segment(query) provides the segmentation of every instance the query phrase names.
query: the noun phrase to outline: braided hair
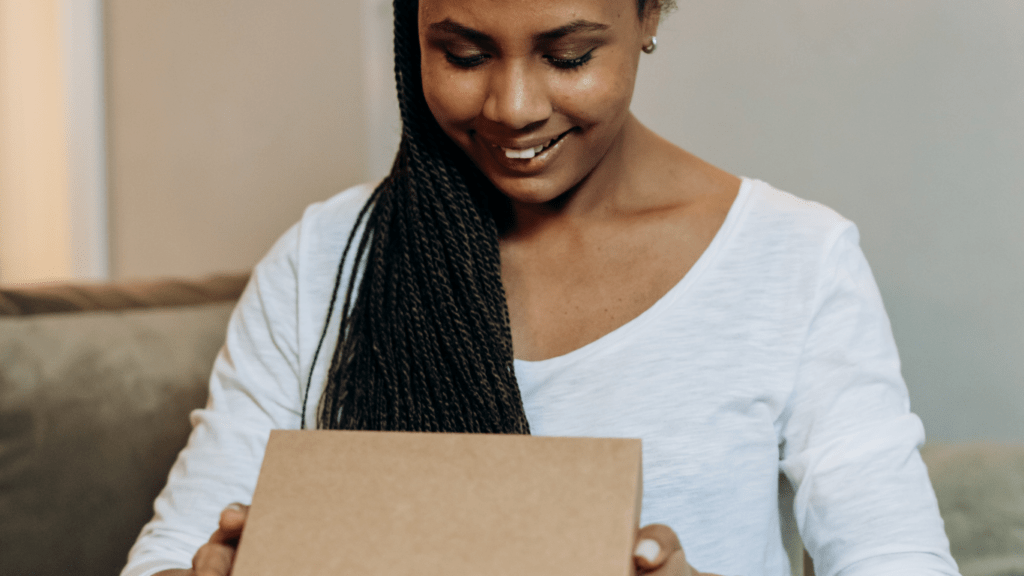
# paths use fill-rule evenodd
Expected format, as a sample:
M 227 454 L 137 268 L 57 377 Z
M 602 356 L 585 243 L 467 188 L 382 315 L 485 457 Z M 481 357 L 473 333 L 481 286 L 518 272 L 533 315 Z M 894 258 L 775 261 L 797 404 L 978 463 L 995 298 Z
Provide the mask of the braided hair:
M 418 0 L 394 0 L 395 77 L 403 128 L 399 149 L 390 173 L 374 191 L 358 217 L 341 257 L 328 314 L 334 309 L 344 269 L 353 270 L 342 300 L 340 332 L 317 413 L 316 427 L 331 429 L 529 434 L 529 428 L 515 376 L 508 311 L 500 275 L 499 234 L 512 226 L 512 214 L 508 200 L 485 178 L 439 127 L 426 103 L 421 84 L 418 27 Z M 657 0 L 637 0 L 640 16 Z M 326 338 L 329 315 L 316 354 Z M 301 420 L 305 427 L 305 401 Z
M 417 0 L 395 0 L 395 74 L 403 128 L 402 138 L 390 175 L 377 187 L 364 208 L 350 236 L 336 277 L 334 293 L 338 294 L 342 268 L 354 269 L 342 303 L 340 333 L 318 410 L 317 427 L 336 429 L 495 433 L 529 433 L 528 426 L 513 369 L 511 336 L 498 255 L 498 220 L 507 223 L 509 211 L 494 188 L 442 131 L 426 104 L 420 81 Z

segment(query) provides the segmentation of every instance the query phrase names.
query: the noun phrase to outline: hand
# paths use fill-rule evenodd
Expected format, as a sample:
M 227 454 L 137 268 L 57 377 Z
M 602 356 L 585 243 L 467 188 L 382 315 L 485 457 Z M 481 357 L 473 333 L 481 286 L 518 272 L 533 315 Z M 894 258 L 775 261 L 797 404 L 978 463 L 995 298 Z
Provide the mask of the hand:
M 643 576 L 717 576 L 709 573 L 701 573 L 689 565 L 677 536 L 670 527 L 660 524 L 653 524 L 641 528 L 637 535 L 634 556 L 635 565 L 637 574 Z
M 241 504 L 232 504 L 223 510 L 220 516 L 219 527 L 213 534 L 207 544 L 200 547 L 193 559 L 193 571 L 196 576 L 226 576 L 230 574 L 239 540 L 247 518 L 249 507 Z
M 189 570 L 171 570 L 159 572 L 154 576 L 229 576 L 240 536 L 246 522 L 249 506 L 238 504 L 231 504 L 221 512 L 218 529 L 213 533 L 208 542 L 199 548 L 192 561 L 193 567 Z

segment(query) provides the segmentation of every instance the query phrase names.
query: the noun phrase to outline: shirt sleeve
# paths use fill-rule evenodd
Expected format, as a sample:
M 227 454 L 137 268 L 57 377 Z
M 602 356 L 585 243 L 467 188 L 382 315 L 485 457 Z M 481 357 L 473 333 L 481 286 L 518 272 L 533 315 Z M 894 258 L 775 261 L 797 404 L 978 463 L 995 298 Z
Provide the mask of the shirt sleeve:
M 797 380 L 784 417 L 780 468 L 795 486 L 794 515 L 818 576 L 958 575 L 934 494 L 918 450 L 925 440 L 920 418 L 910 412 L 908 397 L 891 328 L 871 271 L 860 249 L 856 228 L 849 224 L 827 250 L 801 356 Z
M 231 317 L 225 343 L 214 362 L 207 406 L 191 413 L 193 429 L 188 442 L 171 469 L 167 484 L 155 501 L 153 518 L 143 529 L 131 552 L 121 576 L 147 576 L 165 569 L 190 568 L 194 554 L 216 529 L 220 513 L 230 502 L 250 503 L 271 428 L 299 428 L 302 382 L 299 368 L 296 321 L 297 293 L 296 256 L 300 224 L 282 236 L 264 259 L 258 264 Z

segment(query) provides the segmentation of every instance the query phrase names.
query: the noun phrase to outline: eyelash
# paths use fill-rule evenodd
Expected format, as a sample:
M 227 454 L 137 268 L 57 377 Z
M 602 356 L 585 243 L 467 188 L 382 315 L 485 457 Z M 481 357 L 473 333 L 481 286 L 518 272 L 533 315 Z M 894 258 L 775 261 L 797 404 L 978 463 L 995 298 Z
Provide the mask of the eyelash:
M 574 59 L 560 59 L 548 56 L 547 58 L 549 62 L 557 68 L 569 70 L 578 69 L 590 61 L 593 56 L 593 50 L 592 50 Z
M 463 68 L 473 68 L 483 63 L 487 59 L 487 55 L 480 55 L 469 57 L 459 57 L 446 51 L 445 55 L 447 60 L 454 65 Z
M 565 70 L 574 70 L 580 68 L 591 60 L 593 56 L 593 49 L 577 58 L 569 59 L 561 59 L 550 56 L 544 56 L 554 67 Z M 463 68 L 473 68 L 484 63 L 489 57 L 486 55 L 480 55 L 469 57 L 459 57 L 447 51 L 445 55 L 448 61 L 454 65 Z

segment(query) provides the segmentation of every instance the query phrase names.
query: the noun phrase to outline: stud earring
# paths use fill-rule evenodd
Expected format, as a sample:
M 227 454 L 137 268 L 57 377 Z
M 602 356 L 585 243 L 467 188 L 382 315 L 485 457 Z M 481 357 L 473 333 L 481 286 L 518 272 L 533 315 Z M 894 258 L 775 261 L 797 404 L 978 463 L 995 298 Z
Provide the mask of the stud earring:
M 649 44 L 643 46 L 642 51 L 647 54 L 652 54 L 656 50 L 657 46 L 657 41 L 656 36 L 652 36 Z

